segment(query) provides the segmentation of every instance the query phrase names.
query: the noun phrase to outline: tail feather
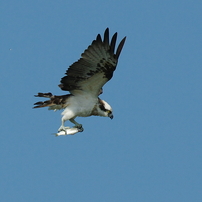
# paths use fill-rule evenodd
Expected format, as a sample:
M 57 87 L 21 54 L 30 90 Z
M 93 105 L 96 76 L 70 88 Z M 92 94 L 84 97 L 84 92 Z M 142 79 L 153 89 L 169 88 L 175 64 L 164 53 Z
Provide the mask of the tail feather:
M 37 106 L 32 107 L 35 108 L 49 107 L 49 109 L 54 110 L 56 110 L 64 108 L 67 106 L 67 99 L 71 96 L 73 95 L 69 94 L 60 96 L 52 95 L 52 93 L 48 92 L 50 93 L 38 93 L 38 94 L 34 96 L 36 97 L 40 97 L 49 98 L 51 99 L 44 101 L 40 101 L 33 104 Z
M 53 96 L 52 93 L 48 92 L 50 93 L 39 93 L 36 95 L 34 96 L 37 97 L 44 97 L 51 98 Z

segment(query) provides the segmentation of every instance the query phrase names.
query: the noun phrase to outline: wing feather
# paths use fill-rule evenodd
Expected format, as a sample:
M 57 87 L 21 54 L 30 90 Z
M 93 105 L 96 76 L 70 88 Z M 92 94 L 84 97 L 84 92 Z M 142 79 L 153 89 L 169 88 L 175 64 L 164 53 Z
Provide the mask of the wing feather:
M 114 51 L 117 37 L 117 33 L 115 33 L 112 38 L 110 45 L 110 53 L 113 54 L 114 54 Z
M 61 80 L 61 84 L 59 86 L 62 90 L 69 91 L 74 95 L 83 91 L 86 93 L 90 93 L 95 96 L 98 96 L 103 85 L 112 78 L 114 70 L 115 70 L 117 65 L 119 56 L 123 47 L 126 37 L 121 41 L 117 48 L 116 53 L 114 53 L 116 42 L 117 37 L 117 33 L 114 34 L 110 43 L 109 38 L 109 30 L 108 27 L 105 31 L 103 41 L 99 33 L 96 38 L 88 48 L 81 54 L 81 58 L 76 62 L 74 63 L 67 69 L 66 74 Z
M 104 33 L 104 41 L 103 39 L 104 44 L 109 44 L 109 28 L 107 28 Z

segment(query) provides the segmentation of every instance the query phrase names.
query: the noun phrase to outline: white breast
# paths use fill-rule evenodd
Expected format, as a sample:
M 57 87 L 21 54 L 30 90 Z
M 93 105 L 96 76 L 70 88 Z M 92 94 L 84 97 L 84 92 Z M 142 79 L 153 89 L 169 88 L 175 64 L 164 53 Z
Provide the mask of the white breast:
M 68 104 L 67 108 L 63 111 L 62 115 L 68 115 L 75 116 L 85 117 L 90 116 L 93 109 L 95 105 L 98 101 L 98 98 L 92 97 L 91 95 L 85 94 L 78 94 L 80 95 L 73 96 L 68 99 Z

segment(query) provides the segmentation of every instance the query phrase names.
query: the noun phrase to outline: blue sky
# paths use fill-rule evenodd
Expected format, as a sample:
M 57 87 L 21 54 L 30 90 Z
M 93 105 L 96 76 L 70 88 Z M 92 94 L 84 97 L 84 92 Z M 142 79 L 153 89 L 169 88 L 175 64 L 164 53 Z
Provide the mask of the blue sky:
M 159 201 L 168 202 L 172 201 L 195 202 L 202 201 L 202 125 L 201 121 L 202 113 L 201 105 L 202 101 L 202 23 L 202 1 L 175 0 L 165 1 L 114 1 L 110 0 L 96 1 L 66 1 L 62 0 L 18 1 L 8 0 L 1 3 L 0 61 L 1 117 L 0 156 L 1 161 L 0 184 L 0 199 L 5 202 L 66 201 L 78 202 L 83 201 L 117 202 L 128 201 L 154 202 Z M 127 36 L 126 42 L 121 55 L 118 66 L 113 78 L 104 88 L 104 94 L 100 97 L 110 103 L 114 111 L 114 119 L 99 117 L 77 118 L 78 122 L 82 123 L 85 131 L 72 136 L 55 137 L 51 134 L 56 132 L 60 124 L 60 112 L 53 112 L 46 109 L 32 109 L 33 103 L 39 101 L 33 95 L 39 92 L 51 92 L 58 95 L 65 94 L 57 86 L 69 65 L 79 59 L 80 55 L 95 38 L 98 33 L 103 34 L 106 27 L 110 27 L 110 34 L 118 33 L 118 41 Z

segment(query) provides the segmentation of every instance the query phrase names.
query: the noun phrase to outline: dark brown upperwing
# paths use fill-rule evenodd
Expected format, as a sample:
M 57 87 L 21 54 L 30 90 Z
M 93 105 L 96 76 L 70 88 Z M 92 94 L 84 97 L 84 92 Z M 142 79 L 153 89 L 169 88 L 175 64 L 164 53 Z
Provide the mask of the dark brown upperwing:
M 104 39 L 101 38 L 100 34 L 98 34 L 96 39 L 92 43 L 82 54 L 80 59 L 76 62 L 71 65 L 66 72 L 66 76 L 61 79 L 61 83 L 59 86 L 62 90 L 69 91 L 73 94 L 75 94 L 70 91 L 79 90 L 86 90 L 93 89 L 98 96 L 100 90 L 105 83 L 112 78 L 114 70 L 115 70 L 117 65 L 119 56 L 124 45 L 126 38 L 125 36 L 119 44 L 115 54 L 114 54 L 117 36 L 116 32 L 109 43 L 109 29 L 107 28 L 104 34 Z M 100 74 L 100 76 L 96 76 L 97 82 L 95 87 L 95 82 L 91 84 L 91 81 L 94 81 L 94 79 L 90 79 L 94 76 Z

